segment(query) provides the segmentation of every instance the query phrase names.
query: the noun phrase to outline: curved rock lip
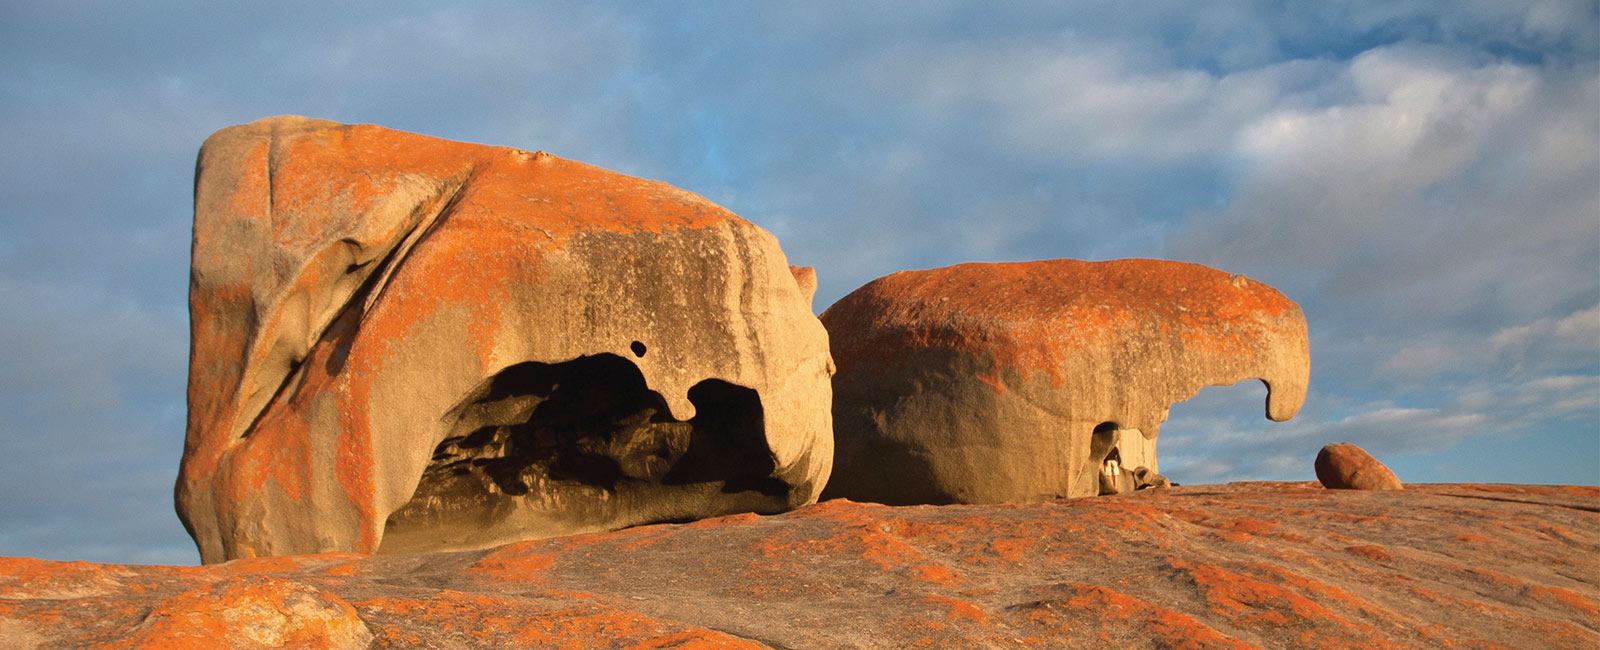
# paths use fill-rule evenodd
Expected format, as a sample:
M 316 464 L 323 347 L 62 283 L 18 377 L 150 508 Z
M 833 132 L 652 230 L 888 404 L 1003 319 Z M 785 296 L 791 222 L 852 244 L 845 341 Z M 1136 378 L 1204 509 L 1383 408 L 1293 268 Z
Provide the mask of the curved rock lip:
M 0 560 L 0 636 L 24 646 L 83 647 L 138 637 L 154 644 L 166 621 L 219 619 L 258 611 L 271 620 L 247 632 L 314 630 L 319 638 L 373 638 L 372 647 L 1052 648 L 1093 646 L 1107 639 L 1151 647 L 1450 647 L 1593 648 L 1600 638 L 1600 487 L 1414 483 L 1402 491 L 1333 491 L 1311 483 L 1237 483 L 1183 487 L 1024 505 L 892 507 L 831 500 L 777 516 L 744 515 L 505 545 L 491 550 L 394 556 L 327 554 L 243 560 L 202 567 L 104 565 L 16 558 Z M 215 603 L 200 609 L 196 594 L 209 594 Z
M 197 165 L 190 301 L 189 423 L 175 501 L 205 561 L 326 551 L 397 552 L 482 548 L 509 541 L 743 512 L 779 512 L 814 501 L 831 468 L 830 383 L 826 333 L 810 308 L 814 279 L 792 268 L 772 235 L 689 191 L 537 152 L 456 142 L 367 125 L 350 125 L 286 116 L 220 130 L 202 145 Z
M 1191 263 L 1145 259 L 1090 261 L 1061 259 L 1014 263 L 975 263 L 893 274 L 871 281 L 829 307 L 822 315 L 838 370 L 834 383 L 836 472 L 824 495 L 896 505 L 1027 501 L 1130 490 L 1157 471 L 1156 440 L 1172 404 L 1191 398 L 1204 387 L 1257 379 L 1267 385 L 1265 416 L 1279 422 L 1295 416 L 1306 397 L 1310 363 L 1306 321 L 1299 307 L 1273 288 L 1242 276 Z
M 1110 339 L 1126 335 L 1126 319 L 1130 313 L 1190 336 L 1189 345 L 1237 348 L 1242 342 L 1226 334 L 1229 327 L 1252 327 L 1263 321 L 1304 320 L 1298 305 L 1270 287 L 1247 278 L 1197 264 L 1167 260 L 1127 259 L 1098 262 L 1068 259 L 1025 262 L 967 263 L 927 270 L 903 271 L 876 279 L 839 300 L 823 314 L 831 329 L 848 335 L 835 337 L 834 352 L 841 371 L 848 372 L 850 364 L 886 350 L 938 348 L 993 355 L 997 365 L 1023 374 L 1046 373 L 1056 382 L 1067 380 L 1060 368 L 1082 350 L 1101 348 Z

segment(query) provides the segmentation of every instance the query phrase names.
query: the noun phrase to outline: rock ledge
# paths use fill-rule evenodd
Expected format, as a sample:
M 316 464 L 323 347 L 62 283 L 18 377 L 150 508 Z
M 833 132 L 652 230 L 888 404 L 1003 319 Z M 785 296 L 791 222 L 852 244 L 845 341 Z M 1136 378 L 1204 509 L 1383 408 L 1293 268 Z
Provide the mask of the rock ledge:
M 325 639 L 325 647 L 865 648 L 1060 648 L 1110 644 L 1158 647 L 1436 647 L 1498 644 L 1515 647 L 1600 647 L 1600 488 L 1514 485 L 1412 484 L 1403 491 L 1334 491 L 1309 483 L 1238 483 L 1140 491 L 1136 494 L 1013 505 L 891 507 L 834 500 L 776 516 L 745 515 L 511 544 L 490 550 L 391 556 L 328 554 L 239 560 L 205 567 L 127 566 L 17 559 L 0 559 L 0 637 L 19 647 L 158 647 L 158 622 L 247 615 L 227 594 L 266 589 L 262 638 Z M 283 620 L 297 608 L 320 620 Z M 204 604 L 216 613 L 179 611 Z M 209 605 L 195 595 L 218 594 Z

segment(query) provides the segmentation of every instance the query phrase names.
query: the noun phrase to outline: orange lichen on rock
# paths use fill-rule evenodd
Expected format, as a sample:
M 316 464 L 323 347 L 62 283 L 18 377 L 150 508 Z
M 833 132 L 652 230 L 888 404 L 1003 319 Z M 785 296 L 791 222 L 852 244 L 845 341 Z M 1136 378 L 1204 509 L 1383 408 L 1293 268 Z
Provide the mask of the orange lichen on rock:
M 1175 572 L 1197 585 L 1214 612 L 1224 615 L 1237 624 L 1247 625 L 1258 618 L 1281 624 L 1287 620 L 1318 619 L 1348 623 L 1312 600 L 1271 583 L 1260 580 L 1213 565 L 1200 564 L 1179 560 L 1173 560 L 1168 564 Z
M 951 585 L 960 582 L 959 575 L 947 567 L 941 565 L 926 564 L 922 565 L 914 565 L 902 573 L 910 579 L 945 585 Z
M 99 646 L 106 649 L 121 648 L 148 650 L 208 647 L 247 648 L 320 648 L 350 650 L 367 647 L 374 637 L 351 605 L 333 595 L 304 584 L 273 577 L 255 576 L 225 579 L 209 586 L 182 593 L 158 605 L 141 624 L 129 631 L 126 638 Z
M 1540 585 L 1527 586 L 1527 593 L 1537 599 L 1572 609 L 1596 620 L 1600 620 L 1600 603 L 1567 589 Z
M 364 610 L 373 612 L 380 624 L 376 647 L 501 647 L 606 648 L 707 648 L 751 650 L 763 647 L 711 630 L 653 619 L 635 612 L 595 604 L 553 605 L 535 600 L 482 596 L 445 589 L 421 600 L 379 598 L 358 603 Z M 425 630 L 421 635 L 411 630 Z
M 1358 545 L 1345 548 L 1347 552 L 1374 560 L 1386 562 L 1393 561 L 1394 557 L 1381 546 L 1371 545 Z
M 971 623 L 986 624 L 991 617 L 981 609 L 966 601 L 951 597 L 935 595 L 924 596 L 925 601 L 936 608 L 945 612 L 949 618 L 962 619 Z
M 0 558 L 0 598 L 75 598 L 113 593 L 125 585 L 121 578 L 131 574 L 115 565 L 101 565 L 84 562 L 60 562 L 22 558 Z
M 1194 649 L 1211 648 L 1251 648 L 1249 644 L 1232 639 L 1194 618 L 1100 586 L 1075 583 L 1061 583 L 1038 589 L 1033 593 L 1041 599 L 1013 606 L 1011 610 L 1032 625 L 1056 628 L 1065 633 L 1082 632 L 1074 629 L 1073 623 L 1089 628 L 1086 641 L 1105 643 L 1147 643 L 1155 647 Z M 1095 624 L 1086 626 L 1081 623 L 1083 618 L 1089 618 Z
M 1077 355 L 1098 353 L 1109 344 L 1153 331 L 1173 331 L 1185 345 L 1216 355 L 1257 354 L 1252 328 L 1281 319 L 1304 322 L 1298 306 L 1276 291 L 1260 283 L 1195 264 L 1151 259 L 1132 259 L 1101 262 L 1061 259 L 1014 263 L 969 263 L 922 271 L 903 271 L 875 280 L 835 305 L 839 310 L 825 319 L 829 329 L 852 333 L 832 346 L 841 372 L 849 372 L 853 364 L 926 348 L 950 349 L 991 356 L 995 366 L 1012 371 L 1025 378 L 1043 372 L 1055 386 L 1073 380 L 1064 373 Z
M 1144 259 L 1092 262 L 1063 259 L 1020 263 L 972 264 L 897 273 L 869 282 L 823 312 L 838 373 L 834 381 L 834 415 L 838 469 L 824 496 L 895 504 L 994 503 L 1132 491 L 1142 480 L 1160 486 L 1154 443 L 1171 404 L 1193 397 L 1202 387 L 1259 378 L 1267 386 L 1266 415 L 1277 422 L 1291 418 L 1304 402 L 1309 366 L 1305 318 L 1297 305 L 1267 285 L 1196 264 Z M 1136 478 L 1142 466 L 1151 476 Z
M 371 556 L 336 554 L 251 559 L 198 567 L 123 566 L 16 559 L 0 560 L 0 645 L 25 647 L 293 647 L 808 648 L 1063 648 L 1096 646 L 1197 648 L 1302 647 L 1600 647 L 1593 621 L 1600 615 L 1600 521 L 1587 494 L 1554 489 L 1517 494 L 1471 485 L 1411 485 L 1406 491 L 1355 492 L 1305 488 L 1303 484 L 1244 483 L 1182 487 L 1110 497 L 1029 504 L 892 507 L 835 500 L 772 516 L 740 516 L 519 542 L 490 550 Z M 1536 525 L 1486 526 L 1485 521 L 1541 522 L 1573 532 L 1572 541 L 1551 537 Z M 1454 539 L 1471 533 L 1497 544 L 1462 544 Z
M 222 130 L 205 141 L 197 165 L 190 299 L 191 347 L 188 430 L 177 489 L 176 504 L 205 561 L 342 550 L 391 553 L 487 547 L 513 540 L 749 511 L 780 512 L 815 500 L 832 462 L 829 387 L 827 335 L 810 309 L 815 273 L 790 266 L 772 235 L 690 192 L 541 153 L 455 142 L 376 127 L 280 116 Z
M 466 576 L 481 576 L 483 579 L 501 581 L 512 579 L 524 582 L 537 582 L 543 572 L 551 567 L 554 561 L 553 556 L 535 551 L 537 545 L 524 542 L 510 544 L 499 548 L 484 557 L 463 572 Z
M 869 522 L 861 525 L 837 527 L 830 535 L 822 537 L 801 537 L 782 535 L 764 538 L 754 547 L 764 556 L 770 558 L 781 557 L 797 554 L 834 554 L 844 552 L 852 553 L 884 570 L 922 563 L 926 559 L 919 549 L 904 538 L 889 532 L 888 527 Z
M 1370 625 L 1360 622 L 1375 611 L 1363 602 L 1339 591 L 1298 579 L 1284 580 L 1285 574 L 1269 572 L 1261 578 L 1211 565 L 1174 560 L 1168 564 L 1178 573 L 1194 583 L 1213 613 L 1242 629 L 1273 629 L 1276 636 L 1293 640 L 1294 647 L 1345 648 L 1401 648 L 1405 645 L 1386 640 Z M 1335 603 L 1356 607 L 1364 616 L 1360 619 L 1346 618 L 1328 607 Z M 1307 587 L 1315 599 L 1305 596 Z

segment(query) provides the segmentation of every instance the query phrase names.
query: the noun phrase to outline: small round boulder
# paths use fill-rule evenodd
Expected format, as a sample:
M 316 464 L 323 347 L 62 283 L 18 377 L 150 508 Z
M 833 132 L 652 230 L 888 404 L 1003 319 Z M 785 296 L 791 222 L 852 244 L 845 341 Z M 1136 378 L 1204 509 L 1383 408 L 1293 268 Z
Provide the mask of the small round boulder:
M 1332 443 L 1323 447 L 1317 456 L 1314 465 L 1316 475 L 1323 486 L 1329 489 L 1377 490 L 1399 490 L 1403 486 L 1391 470 L 1362 449 L 1350 443 Z

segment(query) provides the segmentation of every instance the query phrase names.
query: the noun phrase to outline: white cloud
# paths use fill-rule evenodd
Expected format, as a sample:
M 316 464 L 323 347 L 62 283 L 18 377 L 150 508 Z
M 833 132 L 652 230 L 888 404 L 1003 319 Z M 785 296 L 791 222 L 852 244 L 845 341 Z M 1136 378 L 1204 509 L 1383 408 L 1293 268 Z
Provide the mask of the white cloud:
M 1428 345 L 1402 348 L 1380 366 L 1379 371 L 1388 375 L 1407 377 L 1425 376 L 1455 366 L 1460 359 L 1460 354 L 1455 349 Z
M 1496 351 L 1522 350 L 1539 343 L 1546 342 L 1575 350 L 1591 349 L 1600 345 L 1600 304 L 1574 313 L 1559 319 L 1543 318 L 1528 324 L 1505 328 L 1494 334 L 1490 340 Z
M 1431 408 L 1402 408 L 1380 403 L 1366 406 L 1356 414 L 1333 420 L 1301 418 L 1263 428 L 1257 427 L 1203 431 L 1196 430 L 1192 421 L 1176 419 L 1164 427 L 1159 447 L 1163 473 L 1181 482 L 1209 482 L 1235 480 L 1306 479 L 1311 475 L 1311 461 L 1323 445 L 1335 442 L 1351 442 L 1382 458 L 1441 450 L 1473 436 L 1487 435 L 1491 421 L 1482 413 L 1460 412 Z M 1167 443 L 1184 441 L 1176 446 Z
M 1497 5 L 1507 5 L 1501 9 L 1516 10 L 1520 3 L 1524 9 L 1520 13 L 1520 32 L 1541 39 L 1566 37 L 1581 38 L 1593 38 L 1593 32 L 1585 34 L 1583 30 L 1586 25 L 1591 25 L 1596 11 L 1594 4 L 1587 0 L 1534 0 L 1530 2 L 1516 3 L 1501 2 L 1497 0 L 1478 0 L 1477 4 L 1481 11 L 1486 4 L 1492 10 Z
M 1327 75 L 1333 64 L 1315 61 L 1290 61 L 1219 76 L 1201 69 L 1169 67 L 1140 52 L 1148 44 L 1069 33 L 1038 41 L 933 50 L 909 48 L 891 51 L 875 62 L 877 83 L 893 94 L 910 97 L 930 120 L 967 123 L 976 114 L 1010 152 L 1038 159 L 1077 159 L 1132 158 L 1154 162 L 1213 155 L 1233 138 L 1240 125 L 1299 91 L 1311 79 Z
M 1381 375 L 1401 381 L 1445 380 L 1450 373 L 1465 374 L 1483 379 L 1499 377 L 1508 378 L 1548 372 L 1564 372 L 1575 368 L 1592 369 L 1600 367 L 1600 305 L 1577 310 L 1565 316 L 1540 318 L 1523 324 L 1505 327 L 1488 334 L 1446 330 L 1422 332 L 1415 336 L 1372 343 L 1377 352 L 1396 350 L 1376 368 Z
M 1600 100 L 1600 79 L 1592 62 L 1574 70 L 1480 60 L 1452 49 L 1386 46 L 1357 56 L 1342 75 L 1354 91 L 1330 107 L 1273 110 L 1240 131 L 1236 151 L 1252 162 L 1225 206 L 1194 214 L 1171 244 L 1170 255 L 1249 274 L 1302 301 L 1312 325 L 1314 381 L 1337 392 L 1384 388 L 1426 403 L 1446 403 L 1468 383 L 1569 372 L 1600 360 L 1600 340 L 1591 329 L 1596 316 L 1583 308 L 1600 298 L 1600 192 L 1600 124 L 1593 117 Z
M 1395 255 L 1426 249 L 1441 227 L 1488 215 L 1439 215 L 1429 193 L 1444 182 L 1456 180 L 1488 156 L 1506 153 L 1492 149 L 1500 132 L 1519 127 L 1541 100 L 1539 76 L 1529 68 L 1504 63 L 1472 68 L 1441 50 L 1390 46 L 1356 56 L 1340 74 L 1353 90 L 1351 96 L 1324 107 L 1288 107 L 1267 111 L 1239 126 L 1235 150 L 1251 167 L 1232 201 L 1216 218 L 1197 223 L 1194 248 L 1211 248 L 1213 257 L 1254 257 L 1265 253 L 1275 263 L 1335 269 L 1363 244 L 1380 243 L 1387 249 L 1406 242 Z M 1468 207 L 1451 202 L 1449 209 Z
M 1480 150 L 1484 129 L 1511 116 L 1530 101 L 1537 76 L 1526 68 L 1505 64 L 1469 69 L 1439 52 L 1386 48 L 1362 53 L 1346 69 L 1357 96 L 1335 106 L 1309 110 L 1292 108 L 1270 112 L 1243 127 L 1238 145 L 1243 155 L 1260 163 L 1263 184 L 1289 177 L 1326 191 L 1300 204 L 1322 214 L 1345 216 L 1379 211 L 1463 169 Z M 1360 192 L 1338 192 L 1337 188 L 1360 188 Z
M 1387 399 L 1358 403 L 1332 394 L 1314 393 L 1308 397 L 1306 410 L 1288 423 L 1270 423 L 1258 418 L 1260 390 L 1240 386 L 1204 389 L 1193 401 L 1174 406 L 1172 418 L 1162 426 L 1159 445 L 1162 473 L 1180 482 L 1208 482 L 1242 480 L 1306 480 L 1312 476 L 1312 461 L 1323 444 L 1348 441 L 1367 450 L 1388 464 L 1427 454 L 1438 454 L 1472 439 L 1521 437 L 1545 427 L 1576 429 L 1572 436 L 1594 435 L 1593 425 L 1600 424 L 1600 374 L 1541 376 L 1526 380 L 1487 381 L 1464 387 L 1439 406 L 1400 406 Z M 1494 459 L 1480 459 L 1485 466 Z

